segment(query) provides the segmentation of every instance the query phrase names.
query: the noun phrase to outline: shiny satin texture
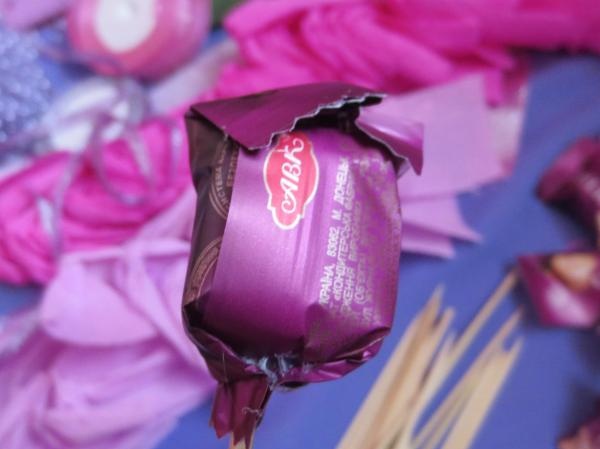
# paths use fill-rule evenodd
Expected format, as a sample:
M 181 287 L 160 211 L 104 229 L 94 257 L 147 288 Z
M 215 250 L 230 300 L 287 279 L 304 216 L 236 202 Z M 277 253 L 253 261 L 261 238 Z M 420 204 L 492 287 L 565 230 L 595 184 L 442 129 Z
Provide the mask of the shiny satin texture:
M 400 246 L 401 220 L 397 178 L 410 165 L 418 172 L 422 165 L 422 136 L 419 124 L 396 117 L 362 116 L 362 110 L 380 101 L 381 96 L 355 86 L 336 83 L 324 83 L 277 90 L 251 96 L 196 105 L 187 115 L 192 170 L 199 199 L 184 299 L 183 312 L 188 334 L 202 353 L 213 376 L 220 382 L 213 407 L 212 424 L 220 436 L 232 432 L 235 440 L 249 440 L 264 411 L 269 396 L 276 387 L 290 387 L 340 378 L 374 356 L 391 327 L 396 299 Z

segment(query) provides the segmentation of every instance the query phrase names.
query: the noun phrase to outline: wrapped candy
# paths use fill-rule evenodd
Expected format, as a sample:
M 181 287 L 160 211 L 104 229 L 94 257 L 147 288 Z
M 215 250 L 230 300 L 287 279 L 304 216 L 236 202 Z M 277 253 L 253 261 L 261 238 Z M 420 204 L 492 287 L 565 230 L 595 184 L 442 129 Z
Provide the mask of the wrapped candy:
M 532 255 L 524 256 L 519 259 L 519 264 L 522 277 L 540 319 L 546 325 L 582 328 L 590 328 L 600 323 L 600 252 L 566 252 L 549 255 Z
M 193 177 L 198 196 L 196 219 L 182 309 L 188 334 L 200 350 L 219 385 L 213 407 L 212 422 L 219 436 L 232 432 L 234 440 L 249 440 L 273 389 L 339 378 L 374 356 L 391 326 L 396 298 L 401 225 L 397 178 L 410 164 L 419 173 L 422 164 L 420 124 L 379 114 L 364 116 L 360 110 L 379 102 L 382 97 L 359 87 L 337 83 L 296 86 L 235 99 L 196 104 L 187 115 Z
M 572 437 L 563 438 L 558 445 L 559 449 L 596 449 L 600 447 L 600 414 L 580 427 L 578 431 Z
M 600 229 L 600 139 L 584 138 L 577 141 L 564 153 L 554 163 L 541 179 L 538 190 L 539 196 L 547 202 L 561 206 L 577 216 L 584 223 L 596 232 Z

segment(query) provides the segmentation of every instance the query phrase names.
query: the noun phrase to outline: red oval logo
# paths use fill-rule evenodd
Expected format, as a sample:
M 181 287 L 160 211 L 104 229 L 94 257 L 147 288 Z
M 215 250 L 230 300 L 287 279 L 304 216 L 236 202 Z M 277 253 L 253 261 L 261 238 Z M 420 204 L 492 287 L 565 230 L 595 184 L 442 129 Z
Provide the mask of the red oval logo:
M 275 224 L 282 229 L 288 230 L 294 228 L 304 216 L 306 208 L 314 197 L 317 189 L 319 174 L 319 168 L 312 143 L 304 133 L 298 132 L 291 132 L 279 136 L 275 145 L 270 149 L 264 164 L 263 175 L 266 188 L 269 195 L 268 208 L 271 212 Z

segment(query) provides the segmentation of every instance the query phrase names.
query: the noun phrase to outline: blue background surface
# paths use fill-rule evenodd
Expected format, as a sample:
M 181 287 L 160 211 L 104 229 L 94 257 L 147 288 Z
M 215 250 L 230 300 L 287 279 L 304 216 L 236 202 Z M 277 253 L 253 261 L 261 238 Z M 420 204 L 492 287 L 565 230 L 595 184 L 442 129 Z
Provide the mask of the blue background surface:
M 585 231 L 559 213 L 546 207 L 535 198 L 533 191 L 537 180 L 543 171 L 570 142 L 581 136 L 600 132 L 600 59 L 585 56 L 537 55 L 530 83 L 529 102 L 519 158 L 514 174 L 507 180 L 463 197 L 462 206 L 468 220 L 485 238 L 479 245 L 459 244 L 455 259 L 447 261 L 415 256 L 402 256 L 399 299 L 394 329 L 377 358 L 339 381 L 313 385 L 287 393 L 276 393 L 271 400 L 263 423 L 256 435 L 255 449 L 317 449 L 334 448 L 408 323 L 421 307 L 436 285 L 442 283 L 446 286 L 445 304 L 456 307 L 455 328 L 461 329 L 467 324 L 483 301 L 498 283 L 519 254 L 563 249 L 587 241 Z M 545 329 L 537 325 L 531 311 L 520 333 L 525 337 L 525 347 L 521 358 L 473 447 L 491 449 L 531 449 L 554 448 L 557 437 L 569 431 L 594 410 L 597 397 L 600 393 L 600 338 L 590 333 Z M 183 418 L 175 431 L 159 445 L 159 449 L 215 449 L 227 447 L 227 441 L 218 441 L 208 426 L 210 407 L 208 403 Z M 39 293 L 36 289 L 18 289 L 0 285 L 0 314 L 36 300 Z M 518 288 L 502 306 L 481 337 L 482 344 L 518 304 L 527 304 L 527 296 Z M 482 348 L 480 344 L 468 355 L 472 358 Z

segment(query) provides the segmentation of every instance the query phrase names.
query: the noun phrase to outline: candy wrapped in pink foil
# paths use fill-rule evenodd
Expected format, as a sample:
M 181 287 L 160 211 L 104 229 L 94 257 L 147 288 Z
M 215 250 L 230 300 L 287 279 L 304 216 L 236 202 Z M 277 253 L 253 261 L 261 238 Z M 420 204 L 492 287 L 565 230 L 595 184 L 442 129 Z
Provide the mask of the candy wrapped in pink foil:
M 381 101 L 381 96 L 355 86 L 337 83 L 323 83 L 270 91 L 241 98 L 196 104 L 187 115 L 193 179 L 199 197 L 182 309 L 188 334 L 202 353 L 219 384 L 213 408 L 212 423 L 219 436 L 232 432 L 235 440 L 250 439 L 273 389 L 339 378 L 374 356 L 391 326 L 396 299 L 400 245 L 401 222 L 397 178 L 409 165 L 419 172 L 422 164 L 420 125 L 397 116 L 364 116 L 362 111 Z
M 547 325 L 580 328 L 590 328 L 600 324 L 600 252 L 566 252 L 547 255 L 534 255 L 522 256 L 519 260 L 519 265 L 524 284 L 530 295 L 534 306 L 541 321 Z
M 577 141 L 564 152 L 547 171 L 540 182 L 538 190 L 539 196 L 547 202 L 561 206 L 579 218 L 584 224 L 597 233 L 600 229 L 600 138 L 584 138 Z
M 599 415 L 585 423 L 578 429 L 576 433 L 569 437 L 563 438 L 558 445 L 559 449 L 596 449 L 600 448 L 600 413 Z

